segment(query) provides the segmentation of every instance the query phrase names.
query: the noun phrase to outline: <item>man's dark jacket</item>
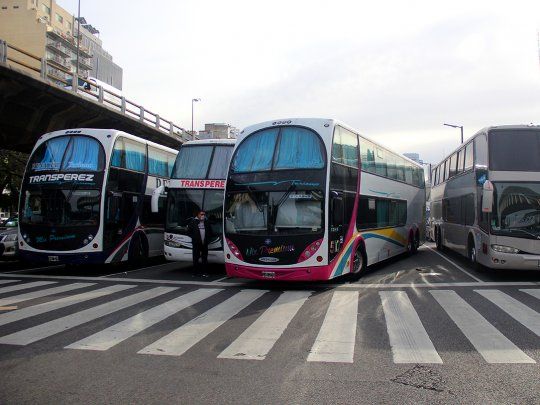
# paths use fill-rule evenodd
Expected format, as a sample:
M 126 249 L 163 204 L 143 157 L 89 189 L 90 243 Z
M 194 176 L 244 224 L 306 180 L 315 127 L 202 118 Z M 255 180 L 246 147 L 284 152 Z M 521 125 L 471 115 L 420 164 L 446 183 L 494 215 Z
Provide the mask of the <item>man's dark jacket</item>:
M 200 246 L 204 244 L 201 238 L 199 227 L 199 222 L 200 222 L 198 218 L 194 218 L 188 225 L 189 235 L 192 239 L 193 246 Z M 204 222 L 205 228 L 205 238 L 204 245 L 208 245 L 213 235 L 211 227 L 207 220 L 205 218 Z

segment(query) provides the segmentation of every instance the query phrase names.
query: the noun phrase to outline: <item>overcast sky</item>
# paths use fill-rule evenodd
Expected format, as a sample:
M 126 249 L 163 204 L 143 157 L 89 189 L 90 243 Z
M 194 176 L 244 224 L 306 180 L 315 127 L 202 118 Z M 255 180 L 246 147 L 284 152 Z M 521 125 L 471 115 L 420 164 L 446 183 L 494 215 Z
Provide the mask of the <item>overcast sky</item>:
M 123 69 L 123 94 L 187 129 L 191 128 L 191 98 L 202 98 L 195 106 L 195 129 L 202 129 L 205 122 L 224 122 L 241 128 L 261 121 L 290 117 L 322 117 L 339 119 L 368 136 L 400 152 L 418 152 L 425 161 L 436 162 L 459 145 L 459 130 L 442 126 L 443 122 L 464 125 L 465 139 L 487 125 L 540 122 L 540 69 L 537 31 L 540 27 L 540 1 L 502 1 L 454 0 L 450 2 L 431 1 L 277 0 L 268 1 L 246 0 L 161 0 L 152 2 L 140 0 L 81 0 L 81 16 L 98 29 L 105 48 Z M 59 4 L 75 15 L 77 11 L 77 0 L 57 0 Z

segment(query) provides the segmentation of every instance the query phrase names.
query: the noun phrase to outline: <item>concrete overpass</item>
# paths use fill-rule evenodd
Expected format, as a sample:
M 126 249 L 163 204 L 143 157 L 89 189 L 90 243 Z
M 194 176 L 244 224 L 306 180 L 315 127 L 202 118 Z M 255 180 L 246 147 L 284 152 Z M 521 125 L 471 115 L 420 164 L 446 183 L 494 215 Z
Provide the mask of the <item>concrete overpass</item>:
M 34 57 L 23 50 L 16 48 L 0 40 L 0 149 L 9 149 L 29 153 L 39 136 L 47 132 L 75 127 L 112 128 L 124 131 L 177 149 L 184 141 L 193 139 L 184 129 L 137 104 L 108 92 L 100 87 L 82 95 L 83 90 L 68 90 L 56 83 L 48 72 L 47 61 Z M 33 66 L 24 60 L 35 59 Z M 42 67 L 37 69 L 35 62 Z

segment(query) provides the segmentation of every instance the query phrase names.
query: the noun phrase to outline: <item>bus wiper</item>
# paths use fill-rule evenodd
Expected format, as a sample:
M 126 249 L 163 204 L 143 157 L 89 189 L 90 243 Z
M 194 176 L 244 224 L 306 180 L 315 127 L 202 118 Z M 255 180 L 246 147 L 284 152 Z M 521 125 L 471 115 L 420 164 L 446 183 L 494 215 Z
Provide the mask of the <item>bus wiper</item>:
M 247 189 L 250 196 L 252 200 L 255 204 L 258 211 L 262 213 L 264 212 L 264 210 L 259 204 L 256 198 L 255 197 L 254 193 L 249 185 L 248 187 L 247 185 Z
M 293 190 L 296 189 L 296 185 L 294 184 L 295 183 L 291 184 L 285 193 L 278 202 L 276 206 L 279 208 L 285 201 Z
M 524 229 L 520 228 L 508 228 L 510 229 L 505 229 L 506 231 L 513 232 L 522 232 L 536 239 L 540 239 L 540 235 L 539 234 L 535 234 Z

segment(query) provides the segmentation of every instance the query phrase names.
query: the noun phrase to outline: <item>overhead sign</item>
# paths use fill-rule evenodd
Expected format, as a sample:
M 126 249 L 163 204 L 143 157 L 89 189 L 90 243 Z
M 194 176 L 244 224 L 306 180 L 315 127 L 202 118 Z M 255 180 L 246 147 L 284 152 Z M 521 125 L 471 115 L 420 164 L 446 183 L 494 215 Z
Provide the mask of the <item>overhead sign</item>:
M 224 180 L 202 180 L 180 179 L 171 179 L 170 184 L 170 188 L 191 188 L 214 189 L 224 189 L 226 181 Z

